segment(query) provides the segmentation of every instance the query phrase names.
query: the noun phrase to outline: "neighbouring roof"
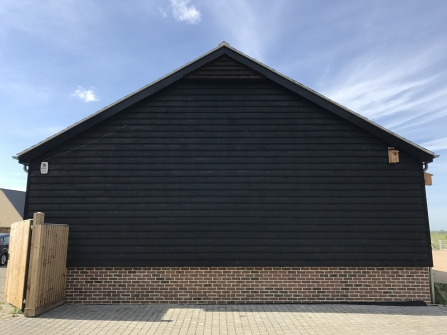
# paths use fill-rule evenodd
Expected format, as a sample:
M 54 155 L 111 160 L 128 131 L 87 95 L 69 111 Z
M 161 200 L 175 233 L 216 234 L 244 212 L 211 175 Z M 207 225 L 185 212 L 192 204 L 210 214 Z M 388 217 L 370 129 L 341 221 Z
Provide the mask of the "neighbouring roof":
M 161 78 L 126 96 L 112 104 L 85 118 L 65 129 L 27 149 L 17 154 L 19 163 L 26 164 L 31 160 L 58 145 L 132 105 L 146 98 L 184 77 L 190 75 L 196 70 L 213 60 L 224 55 L 232 58 L 278 84 L 283 86 L 301 96 L 367 131 L 399 149 L 406 151 L 426 163 L 432 162 L 437 156 L 432 152 L 394 133 L 370 120 L 335 102 L 313 90 L 274 70 L 230 46 L 226 42 L 222 42 L 214 49 Z
M 20 221 L 22 220 L 24 212 L 25 196 L 26 192 L 6 189 L 0 189 L 0 227 L 10 227 L 13 222 Z
M 24 212 L 25 194 L 27 194 L 23 191 L 19 191 L 6 189 L 1 189 L 0 187 L 0 192 L 4 192 L 3 193 L 9 201 L 11 204 L 19 214 L 19 215 L 23 217 Z

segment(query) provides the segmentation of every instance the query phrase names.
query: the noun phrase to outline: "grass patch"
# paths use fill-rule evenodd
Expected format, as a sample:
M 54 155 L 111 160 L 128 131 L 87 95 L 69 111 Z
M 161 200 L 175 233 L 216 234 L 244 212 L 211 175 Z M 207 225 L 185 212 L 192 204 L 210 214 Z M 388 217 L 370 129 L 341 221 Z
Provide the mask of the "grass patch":
M 8 314 L 12 316 L 12 317 L 16 317 L 23 313 L 21 310 L 3 301 L 0 301 L 0 319 L 4 318 Z
M 445 305 L 447 306 L 447 284 L 439 283 L 434 283 L 435 297 L 435 303 Z
M 11 313 L 13 317 L 16 316 L 18 315 L 16 314 L 22 314 L 22 311 L 19 309 L 13 306 L 11 306 L 11 308 L 9 312 L 10 315 Z

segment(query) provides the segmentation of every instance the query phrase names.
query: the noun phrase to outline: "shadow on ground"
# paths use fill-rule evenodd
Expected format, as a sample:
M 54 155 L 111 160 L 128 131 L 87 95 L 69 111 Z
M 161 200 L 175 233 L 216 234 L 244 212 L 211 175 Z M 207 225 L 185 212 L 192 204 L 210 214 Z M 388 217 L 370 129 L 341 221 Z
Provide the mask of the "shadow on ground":
M 253 312 L 260 313 L 286 313 L 323 314 L 329 313 L 352 314 L 372 314 L 395 315 L 418 316 L 447 316 L 447 308 L 435 306 L 399 306 L 365 305 L 325 304 L 311 305 L 313 304 L 298 304 L 294 305 L 288 304 L 281 305 L 276 305 L 64 305 L 43 314 L 37 318 L 80 320 L 94 320 L 135 321 L 164 322 L 171 322 L 168 315 L 178 309 L 202 310 L 206 312 L 217 313 L 227 313 L 232 314 L 239 313 L 244 314 Z
M 447 284 L 447 273 L 446 271 L 434 270 L 433 271 L 434 282 L 443 283 Z

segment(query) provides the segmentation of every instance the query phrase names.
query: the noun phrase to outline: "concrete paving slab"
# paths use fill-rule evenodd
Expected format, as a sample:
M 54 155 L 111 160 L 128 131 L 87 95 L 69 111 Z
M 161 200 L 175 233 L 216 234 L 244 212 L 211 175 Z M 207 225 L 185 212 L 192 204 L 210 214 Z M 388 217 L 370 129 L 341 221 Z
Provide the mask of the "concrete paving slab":
M 0 321 L 1 335 L 18 334 L 48 335 L 63 334 L 215 334 L 389 334 L 395 335 L 422 334 L 447 334 L 447 308 L 440 306 L 425 307 L 340 305 L 234 305 L 230 306 L 210 305 L 64 305 L 35 318 L 25 318 L 21 316 Z

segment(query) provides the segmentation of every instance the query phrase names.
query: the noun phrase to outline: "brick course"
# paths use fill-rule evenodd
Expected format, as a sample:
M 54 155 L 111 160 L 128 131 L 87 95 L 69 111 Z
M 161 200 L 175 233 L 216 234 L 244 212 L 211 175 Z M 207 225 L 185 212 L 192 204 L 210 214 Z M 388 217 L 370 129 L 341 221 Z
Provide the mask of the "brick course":
M 67 279 L 66 302 L 71 303 L 98 304 L 133 304 L 156 303 L 187 304 L 234 304 L 257 303 L 295 303 L 348 302 L 388 302 L 423 301 L 430 304 L 430 289 L 428 269 L 419 267 L 379 267 L 375 268 L 371 267 L 174 267 L 114 268 L 99 267 L 95 268 L 67 268 Z

